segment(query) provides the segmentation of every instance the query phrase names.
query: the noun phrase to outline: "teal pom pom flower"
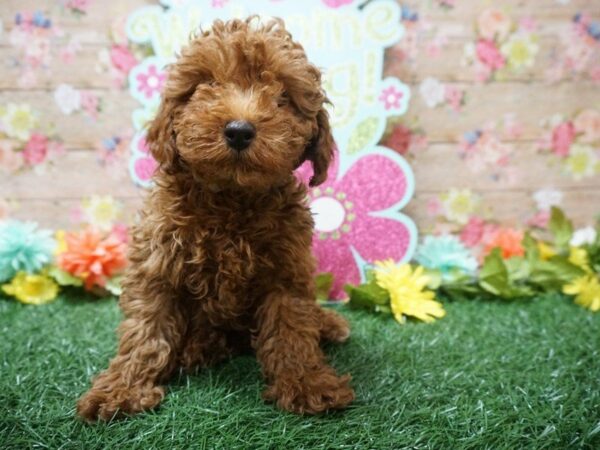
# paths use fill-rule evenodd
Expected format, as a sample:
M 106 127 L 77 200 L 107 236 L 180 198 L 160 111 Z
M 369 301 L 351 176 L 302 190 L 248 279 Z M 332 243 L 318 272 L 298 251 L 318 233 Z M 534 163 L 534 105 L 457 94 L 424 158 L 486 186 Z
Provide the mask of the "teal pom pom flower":
M 20 271 L 31 273 L 38 271 L 45 265 L 51 262 L 56 243 L 52 236 L 51 232 L 46 230 L 38 230 L 37 224 L 33 222 L 23 222 L 15 220 L 9 220 L 0 222 L 0 282 L 5 282 L 10 280 Z
M 446 235 L 440 236 L 427 236 L 418 248 L 414 259 L 420 264 L 428 269 L 439 270 L 443 276 L 448 276 L 452 271 L 459 270 L 472 275 L 476 270 L 478 265 L 476 259 L 456 236 Z

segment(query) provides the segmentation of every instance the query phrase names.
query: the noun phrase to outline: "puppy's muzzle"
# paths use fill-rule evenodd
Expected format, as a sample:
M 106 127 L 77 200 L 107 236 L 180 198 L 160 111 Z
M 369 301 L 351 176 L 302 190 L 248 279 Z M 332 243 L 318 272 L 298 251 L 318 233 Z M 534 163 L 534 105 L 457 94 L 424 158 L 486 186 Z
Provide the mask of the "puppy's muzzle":
M 225 127 L 224 132 L 225 138 L 229 147 L 239 152 L 240 152 L 246 149 L 250 146 L 256 135 L 256 129 L 251 123 L 246 121 L 237 120 L 228 123 Z

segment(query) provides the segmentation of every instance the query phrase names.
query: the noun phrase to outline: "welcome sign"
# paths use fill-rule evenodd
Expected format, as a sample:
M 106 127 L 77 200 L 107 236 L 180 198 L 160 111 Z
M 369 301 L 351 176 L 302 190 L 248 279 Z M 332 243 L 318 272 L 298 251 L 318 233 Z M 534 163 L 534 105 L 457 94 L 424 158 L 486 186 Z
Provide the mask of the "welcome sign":
M 133 122 L 136 133 L 132 143 L 131 176 L 138 185 L 149 186 L 156 163 L 149 154 L 145 141 L 145 124 L 155 115 L 160 99 L 160 93 L 166 79 L 165 66 L 174 61 L 178 52 L 188 41 L 190 35 L 200 29 L 209 29 L 214 19 L 244 18 L 255 13 L 265 21 L 270 17 L 281 17 L 294 38 L 303 45 L 310 60 L 323 70 L 325 89 L 334 106 L 329 111 L 338 153 L 335 164 L 331 166 L 328 181 L 310 192 L 309 200 L 316 222 L 314 250 L 319 262 L 319 270 L 334 273 L 335 281 L 332 297 L 343 298 L 343 284 L 361 282 L 366 265 L 376 260 L 389 258 L 405 262 L 412 256 L 417 238 L 414 222 L 398 211 L 411 199 L 415 187 L 412 172 L 403 158 L 391 150 L 377 145 L 383 134 L 388 117 L 405 114 L 411 94 L 407 86 L 395 77 L 382 78 L 385 49 L 396 43 L 403 35 L 399 7 L 394 0 L 375 0 L 363 5 L 357 0 L 163 0 L 160 5 L 146 6 L 132 13 L 128 19 L 127 32 L 131 42 L 150 45 L 153 53 L 130 72 L 130 93 L 141 105 L 133 114 Z M 298 172 L 299 178 L 309 177 L 306 168 L 302 166 Z

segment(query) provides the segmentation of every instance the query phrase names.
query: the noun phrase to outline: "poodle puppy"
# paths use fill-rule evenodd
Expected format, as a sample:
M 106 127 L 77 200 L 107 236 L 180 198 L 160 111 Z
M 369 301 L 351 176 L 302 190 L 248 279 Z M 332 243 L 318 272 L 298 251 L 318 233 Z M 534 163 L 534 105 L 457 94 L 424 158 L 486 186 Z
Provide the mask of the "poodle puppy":
M 340 376 L 327 364 L 320 341 L 344 342 L 350 335 L 348 321 L 333 311 L 320 308 L 315 299 L 315 265 L 311 250 L 313 220 L 305 201 L 307 190 L 292 173 L 304 160 L 313 163 L 312 187 L 324 182 L 334 151 L 320 71 L 309 63 L 301 45 L 294 41 L 279 19 L 261 25 L 251 20 L 215 21 L 211 29 L 193 38 L 170 69 L 160 108 L 146 135 L 150 150 L 159 165 L 154 178 L 155 186 L 145 201 L 139 224 L 134 229 L 129 254 L 130 262 L 119 304 L 125 316 L 119 330 L 118 354 L 77 404 L 78 414 L 88 421 L 109 419 L 153 408 L 164 398 L 163 384 L 176 370 L 208 367 L 239 353 L 255 352 L 268 386 L 262 396 L 284 410 L 309 415 L 347 406 L 354 398 L 349 375 Z

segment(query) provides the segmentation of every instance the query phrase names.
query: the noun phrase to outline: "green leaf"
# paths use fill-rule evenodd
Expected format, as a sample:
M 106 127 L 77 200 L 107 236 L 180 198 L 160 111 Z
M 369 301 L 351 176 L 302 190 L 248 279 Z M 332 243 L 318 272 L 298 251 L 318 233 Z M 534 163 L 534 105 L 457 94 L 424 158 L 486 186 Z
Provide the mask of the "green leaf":
M 523 297 L 528 297 L 534 294 L 534 291 L 529 287 L 525 285 L 517 285 L 511 280 L 508 267 L 506 263 L 502 258 L 500 254 L 500 249 L 496 248 L 486 257 L 482 268 L 480 272 L 480 278 L 479 283 L 482 289 L 496 296 L 506 299 L 511 299 Z M 522 272 L 524 270 L 520 266 L 521 262 L 516 263 L 509 263 L 514 265 L 518 271 Z
M 83 285 L 83 280 L 79 278 L 75 277 L 68 273 L 62 270 L 55 266 L 52 266 L 48 271 L 48 275 L 52 277 L 60 286 L 76 286 L 78 287 Z
M 560 291 L 564 285 L 577 278 L 585 274 L 584 270 L 568 261 L 567 256 L 555 256 L 546 261 L 541 260 L 533 267 L 530 279 L 531 283 L 535 284 L 542 290 L 546 292 L 556 290 Z
M 500 296 L 509 290 L 509 281 L 508 270 L 500 254 L 500 249 L 495 247 L 486 257 L 480 272 L 480 278 L 479 282 L 481 287 L 485 290 L 495 295 Z
M 350 307 L 365 308 L 378 312 L 392 312 L 389 308 L 390 299 L 388 291 L 382 288 L 373 280 L 371 282 L 357 286 L 347 285 L 343 288 L 350 296 L 349 305 Z
M 530 264 L 528 260 L 522 257 L 513 257 L 506 260 L 505 264 L 508 270 L 509 282 L 512 283 L 519 281 L 527 280 L 530 275 Z
M 374 116 L 366 119 L 359 123 L 353 131 L 348 141 L 347 152 L 350 155 L 357 153 L 377 141 L 379 136 L 378 135 L 381 128 L 381 121 L 384 119 Z
M 537 243 L 530 233 L 526 231 L 523 241 L 523 246 L 525 250 L 525 257 L 531 268 L 540 258 L 540 254 L 539 249 Z
M 116 296 L 120 296 L 122 293 L 122 287 L 121 285 L 123 277 L 122 276 L 118 276 L 112 278 L 108 280 L 105 286 L 105 289 L 112 294 Z
M 552 207 L 549 228 L 552 233 L 553 234 L 556 246 L 561 249 L 566 249 L 573 234 L 573 223 L 567 218 L 562 210 L 556 207 Z
M 318 274 L 315 281 L 316 285 L 316 295 L 317 301 L 324 302 L 329 301 L 329 295 L 331 291 L 334 279 L 332 273 L 327 272 Z
M 441 294 L 445 296 L 450 300 L 459 300 L 472 299 L 484 296 L 489 294 L 485 291 L 477 284 L 472 282 L 470 283 L 444 283 L 438 290 Z

